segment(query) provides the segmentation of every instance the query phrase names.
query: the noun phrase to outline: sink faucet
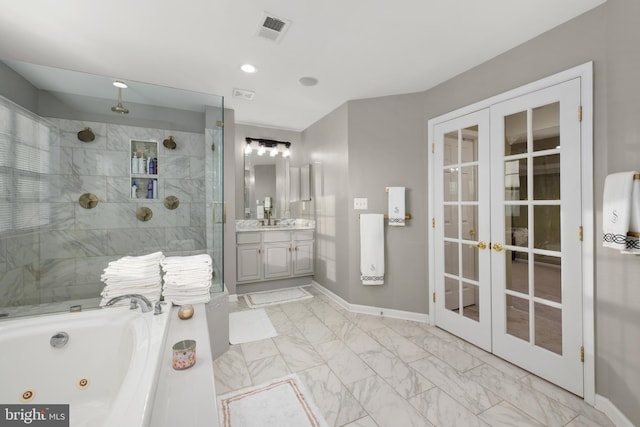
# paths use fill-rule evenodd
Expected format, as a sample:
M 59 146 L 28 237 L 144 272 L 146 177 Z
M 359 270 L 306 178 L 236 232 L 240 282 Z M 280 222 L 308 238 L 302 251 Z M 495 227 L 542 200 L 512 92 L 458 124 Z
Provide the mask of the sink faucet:
M 270 227 L 271 223 L 271 209 L 267 209 L 269 210 L 266 210 L 268 222 L 267 223 Z
M 135 309 L 139 304 L 142 312 L 145 313 L 150 311 L 154 308 L 152 304 L 145 296 L 138 294 L 127 294 L 111 298 L 105 305 L 105 307 L 110 306 L 121 300 L 126 299 L 131 299 L 130 309 Z

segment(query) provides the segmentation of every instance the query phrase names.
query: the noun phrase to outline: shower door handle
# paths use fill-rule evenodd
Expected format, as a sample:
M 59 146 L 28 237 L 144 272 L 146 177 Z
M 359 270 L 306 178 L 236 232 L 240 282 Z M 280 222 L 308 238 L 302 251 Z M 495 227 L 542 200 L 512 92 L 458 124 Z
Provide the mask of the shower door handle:
M 226 202 L 220 202 L 214 201 L 213 203 L 212 201 L 213 213 L 213 223 L 216 224 L 226 224 Z M 223 208 L 222 209 L 222 216 L 221 220 L 218 220 L 218 217 L 217 212 L 219 207 Z

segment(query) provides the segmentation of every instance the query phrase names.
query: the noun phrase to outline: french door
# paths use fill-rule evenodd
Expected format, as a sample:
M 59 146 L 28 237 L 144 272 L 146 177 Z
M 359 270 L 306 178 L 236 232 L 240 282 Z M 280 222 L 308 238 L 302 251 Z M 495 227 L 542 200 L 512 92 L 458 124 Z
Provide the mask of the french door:
M 580 357 L 582 338 L 581 194 L 580 79 L 577 78 L 495 104 L 480 111 L 437 124 L 434 129 L 434 154 L 435 284 L 435 324 L 576 394 L 583 396 L 583 367 Z

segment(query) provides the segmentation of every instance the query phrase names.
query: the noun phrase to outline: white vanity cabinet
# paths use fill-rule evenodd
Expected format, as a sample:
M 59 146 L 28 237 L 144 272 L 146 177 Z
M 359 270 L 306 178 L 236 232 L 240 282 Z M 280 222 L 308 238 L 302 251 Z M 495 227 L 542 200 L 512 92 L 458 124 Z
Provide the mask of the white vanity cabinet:
M 237 283 L 256 282 L 300 276 L 313 275 L 314 234 L 314 230 L 271 230 L 263 231 L 237 232 Z
M 237 236 L 237 281 L 253 281 L 262 279 L 262 260 L 261 237 L 261 233 L 238 233 Z
M 292 250 L 291 241 L 291 233 L 288 231 L 271 231 L 262 233 L 263 250 L 264 256 L 264 279 L 273 279 L 291 276 L 291 254 Z
M 313 274 L 314 236 L 314 232 L 311 230 L 301 230 L 292 232 L 293 252 L 292 251 L 293 263 L 293 274 L 298 275 Z

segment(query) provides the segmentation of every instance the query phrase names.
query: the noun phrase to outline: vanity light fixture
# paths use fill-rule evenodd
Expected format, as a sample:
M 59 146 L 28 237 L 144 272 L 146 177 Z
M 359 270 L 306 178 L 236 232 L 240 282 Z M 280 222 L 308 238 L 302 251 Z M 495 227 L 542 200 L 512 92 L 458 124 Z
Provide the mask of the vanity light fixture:
M 245 140 L 246 144 L 244 151 L 246 155 L 250 154 L 253 149 L 257 147 L 257 154 L 261 155 L 265 154 L 266 150 L 269 149 L 270 155 L 272 157 L 276 157 L 281 151 L 284 158 L 289 157 L 290 155 L 290 150 L 291 142 L 286 142 L 273 140 L 260 138 L 254 138 L 246 137 Z M 279 146 L 284 145 L 284 150 Z
M 117 80 L 113 82 L 113 86 L 118 87 L 116 88 L 124 89 L 128 88 L 128 85 L 121 81 Z

